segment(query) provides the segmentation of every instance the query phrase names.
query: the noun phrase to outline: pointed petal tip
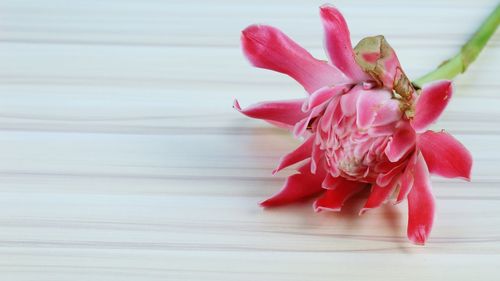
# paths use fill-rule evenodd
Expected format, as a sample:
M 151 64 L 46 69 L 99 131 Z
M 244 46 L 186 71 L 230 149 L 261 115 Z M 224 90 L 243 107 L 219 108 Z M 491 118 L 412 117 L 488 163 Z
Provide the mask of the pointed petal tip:
M 320 206 L 315 202 L 313 206 L 313 210 L 317 213 L 321 212 L 322 211 L 336 212 L 340 212 L 341 210 L 341 208 L 330 208 L 322 206 Z
M 432 124 L 436 122 L 447 106 L 453 94 L 452 80 L 439 80 L 425 85 L 422 89 L 422 91 L 416 102 L 415 109 L 415 116 L 412 121 L 411 124 L 417 133 L 422 133 Z
M 326 4 L 322 4 L 319 8 L 320 8 L 320 12 L 323 13 L 327 13 L 333 11 L 339 12 L 338 11 L 338 10 L 334 5 L 329 3 L 324 3 Z
M 268 27 L 268 26 L 263 25 L 259 24 L 254 24 L 250 25 L 241 31 L 241 34 L 242 38 L 248 38 L 252 35 L 262 31 Z
M 339 17 L 342 17 L 341 13 L 334 5 L 326 3 L 320 6 L 320 16 L 324 19 L 330 21 L 339 21 Z
M 451 135 L 448 133 L 443 131 L 439 132 L 427 131 L 424 133 L 419 135 L 418 146 L 431 173 L 448 178 L 457 178 L 470 182 L 473 163 L 472 155 L 466 147 Z
M 264 53 L 267 47 L 266 43 L 272 39 L 274 33 L 280 32 L 273 27 L 264 25 L 255 24 L 247 27 L 241 31 L 241 38 L 240 36 L 243 51 L 245 55 L 251 63 L 255 66 L 259 67 L 263 67 L 260 56 Z
M 282 166 L 283 160 L 284 157 L 281 157 L 278 163 L 279 163 L 277 167 L 272 171 L 272 175 L 274 176 L 280 171 L 283 169 L 283 164 Z
M 241 107 L 237 99 L 234 99 L 232 107 L 237 110 L 240 111 L 241 111 Z
M 359 211 L 358 216 L 360 216 L 364 214 L 372 208 L 363 208 Z
M 318 206 L 318 204 L 317 199 L 313 204 L 313 208 L 314 212 L 318 213 L 322 211 L 321 207 Z
M 421 246 L 425 245 L 426 242 L 428 237 L 427 236 L 426 226 L 422 225 L 419 225 L 414 233 L 408 233 L 408 239 L 413 243 L 417 245 L 421 245 Z
M 396 198 L 398 199 L 394 200 L 393 205 L 397 205 L 401 203 L 404 199 L 405 198 Z
M 469 182 L 473 181 L 471 180 L 472 164 L 474 163 L 471 163 L 471 165 L 468 170 L 465 171 L 464 174 L 456 177 L 454 178 L 458 179 L 468 182 Z
M 302 112 L 306 113 L 307 112 L 310 110 L 310 105 L 308 101 L 308 99 L 305 99 L 304 103 L 303 103 L 301 108 Z
M 272 207 L 276 206 L 272 199 L 273 198 L 268 198 L 270 199 L 267 199 L 259 203 L 260 206 L 266 209 Z
M 471 177 L 472 176 L 468 175 L 464 177 L 455 177 L 458 179 L 463 180 L 467 182 L 471 182 Z

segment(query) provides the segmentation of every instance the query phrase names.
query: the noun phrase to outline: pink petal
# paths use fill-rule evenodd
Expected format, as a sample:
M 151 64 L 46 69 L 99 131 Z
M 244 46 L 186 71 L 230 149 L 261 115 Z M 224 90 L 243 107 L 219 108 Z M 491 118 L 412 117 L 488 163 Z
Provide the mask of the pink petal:
M 470 176 L 472 165 L 472 157 L 470 153 L 461 143 L 448 133 L 444 132 L 440 132 L 426 131 L 426 132 L 418 136 L 418 146 L 428 166 L 431 173 L 448 178 L 461 178 L 466 180 L 470 180 Z
M 431 124 L 437 120 L 447 105 L 452 95 L 452 86 L 451 81 L 445 80 L 441 80 L 424 86 L 421 93 L 416 102 L 415 111 L 415 116 L 413 119 L 412 125 L 417 132 L 422 132 Z
M 323 132 L 328 132 L 329 128 L 330 128 L 334 118 L 334 114 L 337 107 L 338 107 L 339 100 L 337 97 L 336 99 L 332 99 L 326 108 L 324 112 L 321 117 L 320 126 Z
M 311 173 L 315 175 L 318 169 L 324 169 L 323 167 L 317 167 L 323 163 L 325 162 L 321 160 L 325 159 L 324 158 L 324 152 L 321 150 L 319 145 L 313 145 L 311 159 L 311 167 L 310 165 Z
M 357 118 L 356 122 L 359 129 L 367 129 L 374 122 L 378 112 L 383 105 L 390 99 L 390 93 L 385 90 L 369 90 L 367 91 L 360 91 L 356 106 L 357 110 Z
M 400 160 L 404 156 L 415 146 L 416 140 L 416 136 L 415 132 L 408 122 L 400 122 L 392 138 L 386 146 L 385 152 L 390 162 L 396 162 Z
M 318 116 L 323 111 L 324 107 L 320 107 L 318 106 L 314 108 L 313 108 L 311 112 L 306 115 L 308 116 L 305 117 L 296 124 L 295 125 L 293 129 L 293 135 L 297 137 L 302 136 L 306 131 L 310 122 L 313 118 Z
M 386 172 L 382 173 L 381 173 L 377 176 L 376 183 L 378 186 L 382 186 L 382 187 L 386 186 L 393 181 L 394 178 L 398 178 L 406 166 L 406 164 L 403 160 L 402 162 L 396 165 L 393 164 L 395 163 L 390 163 L 392 164 L 390 170 Z
M 354 88 L 350 90 L 347 94 L 341 96 L 340 104 L 341 106 L 342 111 L 345 116 L 351 116 L 355 114 L 356 112 L 356 106 L 358 98 L 362 91 L 362 86 L 355 86 Z
M 384 136 L 388 136 L 393 135 L 395 131 L 395 127 L 394 124 L 391 124 L 387 125 L 374 127 L 370 127 L 368 130 L 368 134 L 372 137 Z
M 286 74 L 297 80 L 310 94 L 325 86 L 350 82 L 349 80 L 341 71 L 325 62 L 315 59 L 304 49 L 276 28 L 262 25 L 252 25 L 243 30 L 241 39 L 244 53 L 252 64 L 258 67 L 276 71 Z
M 274 207 L 306 199 L 319 193 L 325 190 L 321 186 L 321 185 L 326 173 L 324 169 L 318 169 L 314 175 L 310 171 L 310 161 L 308 161 L 298 169 L 299 173 L 289 176 L 281 190 L 270 198 L 260 203 L 261 206 L 266 207 Z
M 310 110 L 310 109 L 320 105 L 327 101 L 333 97 L 337 96 L 346 92 L 350 87 L 349 85 L 335 85 L 337 86 L 329 87 L 324 87 L 316 91 L 310 95 L 308 99 L 305 100 L 304 105 L 303 103 L 302 111 L 306 112 Z
M 332 211 L 339 211 L 346 200 L 354 195 L 363 189 L 365 185 L 364 183 L 349 181 L 342 178 L 336 178 L 341 181 L 335 189 L 328 189 L 320 198 L 315 201 L 314 206 L 315 211 L 318 212 L 323 210 Z
M 335 7 L 327 5 L 323 5 L 320 9 L 321 16 L 325 33 L 325 47 L 331 62 L 344 73 L 350 77 L 356 82 L 365 81 L 370 79 L 368 75 L 361 70 L 354 58 L 354 54 L 351 43 L 349 29 L 343 16 Z
M 277 168 L 272 172 L 274 176 L 274 174 L 287 167 L 297 163 L 301 161 L 311 157 L 313 143 L 314 141 L 314 135 L 312 135 L 298 147 L 293 151 L 289 153 L 281 158 Z
M 429 236 L 433 223 L 435 208 L 434 198 L 431 191 L 431 186 L 428 169 L 424 159 L 420 153 L 417 157 L 417 161 L 415 167 L 414 183 L 412 188 L 408 195 L 408 222 L 407 233 L 409 240 L 417 244 L 424 244 Z
M 333 177 L 329 172 L 322 183 L 322 188 L 327 189 L 335 189 L 344 183 L 345 179 L 344 179 L 340 177 Z
M 400 202 L 406 198 L 412 187 L 414 182 L 414 169 L 417 157 L 417 153 L 414 153 L 410 158 L 408 162 L 404 172 L 400 179 L 400 189 L 395 204 L 399 204 Z
M 302 112 L 301 107 L 304 99 L 296 99 L 298 100 L 277 101 L 263 102 L 255 104 L 244 109 L 241 108 L 237 100 L 234 101 L 233 107 L 243 114 L 249 117 L 253 118 L 262 119 L 282 127 L 292 127 L 298 122 L 303 119 L 308 115 L 306 113 Z
M 395 189 L 397 180 L 393 180 L 393 182 L 392 183 L 387 185 L 388 186 L 381 186 L 374 184 L 371 189 L 371 192 L 367 201 L 364 206 L 359 213 L 360 215 L 366 212 L 367 210 L 372 209 L 378 207 L 383 204 L 394 191 Z
M 372 124 L 372 126 L 382 126 L 390 124 L 400 120 L 402 116 L 402 112 L 400 108 L 400 102 L 394 99 L 390 99 L 384 103 L 377 111 L 377 113 L 374 120 Z

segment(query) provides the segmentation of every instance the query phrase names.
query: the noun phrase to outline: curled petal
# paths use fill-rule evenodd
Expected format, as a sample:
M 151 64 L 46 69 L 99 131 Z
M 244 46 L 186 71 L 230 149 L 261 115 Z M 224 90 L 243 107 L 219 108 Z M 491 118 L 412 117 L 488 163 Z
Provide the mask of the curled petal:
M 443 80 L 431 83 L 424 86 L 421 93 L 416 102 L 415 113 L 412 123 L 413 128 L 418 132 L 422 132 L 430 125 L 437 120 L 444 110 L 448 103 L 452 95 L 452 85 L 450 80 Z
M 309 124 L 311 120 L 319 115 L 320 115 L 324 108 L 325 107 L 316 106 L 318 107 L 313 108 L 310 113 L 307 113 L 307 116 L 298 122 L 297 122 L 293 128 L 293 135 L 297 137 L 302 136 L 306 131 Z
M 350 77 L 356 82 L 369 80 L 369 76 L 364 72 L 363 72 L 354 59 L 354 54 L 351 43 L 349 30 L 345 20 L 341 13 L 334 7 L 329 5 L 328 5 L 323 5 L 320 9 L 321 16 L 325 33 L 325 48 L 332 63 L 344 73 Z
M 357 117 L 356 122 L 359 129 L 365 129 L 372 125 L 376 118 L 378 113 L 390 99 L 390 93 L 385 90 L 370 90 L 368 91 L 361 91 L 357 100 L 356 106 L 357 110 Z
M 323 210 L 332 211 L 340 211 L 341 208 L 345 201 L 362 190 L 365 185 L 364 183 L 349 181 L 342 178 L 337 178 L 339 182 L 335 184 L 338 186 L 333 189 L 328 189 L 320 198 L 315 201 L 314 206 L 315 211 L 318 212 Z
M 351 116 L 355 114 L 356 114 L 356 106 L 358 98 L 362 91 L 362 86 L 355 86 L 354 88 L 350 90 L 347 94 L 341 96 L 340 103 L 342 111 L 345 116 Z
M 327 189 L 335 189 L 342 184 L 342 183 L 346 180 L 340 177 L 334 177 L 329 173 L 328 173 L 322 183 L 322 188 Z
M 318 169 L 324 169 L 324 167 L 317 167 L 325 162 L 323 161 L 324 157 L 324 154 L 319 145 L 313 145 L 311 157 L 311 167 L 310 165 L 311 173 L 315 175 Z
M 392 138 L 386 146 L 385 153 L 391 162 L 396 162 L 400 160 L 404 156 L 415 147 L 416 140 L 416 136 L 415 132 L 411 126 L 406 122 L 401 122 L 398 126 Z
M 308 115 L 300 110 L 304 99 L 296 99 L 298 100 L 277 101 L 263 102 L 255 104 L 244 109 L 241 108 L 237 100 L 234 101 L 233 107 L 240 112 L 245 115 L 252 118 L 262 119 L 269 122 L 279 126 L 288 128 L 293 127 L 296 123 L 305 118 Z
M 311 157 L 312 149 L 314 141 L 314 136 L 310 136 L 307 140 L 303 142 L 300 146 L 293 151 L 289 153 L 281 158 L 277 168 L 273 171 L 273 175 L 285 168 L 292 165 Z
M 374 184 L 371 189 L 371 192 L 367 201 L 364 206 L 360 211 L 360 215 L 367 211 L 367 210 L 372 209 L 378 207 L 384 203 L 390 196 L 394 191 L 395 189 L 397 180 L 393 180 L 391 183 L 386 186 L 381 186 Z
M 368 130 L 369 135 L 373 137 L 382 136 L 389 136 L 393 135 L 395 130 L 394 128 L 394 124 L 391 124 L 387 125 L 374 127 L 370 127 Z
M 325 86 L 349 82 L 349 80 L 341 71 L 325 62 L 315 59 L 304 49 L 276 28 L 270 26 L 260 25 L 252 25 L 243 30 L 241 39 L 244 53 L 252 64 L 258 67 L 276 71 L 289 75 L 300 83 L 310 94 Z
M 466 180 L 470 180 L 470 176 L 472 165 L 472 157 L 470 153 L 462 144 L 449 134 L 445 132 L 439 132 L 428 131 L 418 136 L 418 146 L 426 162 L 431 173 L 448 178 L 461 178 Z
M 377 111 L 377 113 L 374 120 L 372 124 L 372 126 L 382 126 L 390 124 L 395 122 L 401 119 L 402 113 L 402 112 L 400 108 L 400 104 L 397 100 L 391 99 L 390 99 L 381 106 Z
M 334 117 L 335 113 L 336 110 L 338 106 L 339 100 L 337 97 L 336 99 L 332 99 L 326 108 L 321 117 L 320 126 L 319 126 L 323 132 L 327 132 L 331 126 L 333 121 L 338 121 L 338 119 Z
M 396 165 L 393 164 L 395 163 L 389 163 L 392 164 L 390 170 L 381 173 L 377 176 L 376 183 L 379 186 L 384 187 L 386 186 L 394 180 L 392 179 L 398 178 L 402 171 L 404 170 L 405 166 L 405 161 L 401 162 Z M 383 166 L 385 165 L 380 165 Z
M 428 169 L 425 161 L 421 154 L 418 154 L 414 170 L 414 183 L 412 188 L 408 195 L 408 222 L 407 235 L 409 240 L 417 244 L 424 245 L 429 235 L 433 224 L 435 208 L 434 198 L 431 191 L 431 186 Z
M 327 101 L 333 97 L 337 96 L 346 92 L 350 87 L 349 85 L 335 85 L 337 86 L 329 87 L 324 87 L 316 91 L 309 96 L 305 101 L 302 107 L 302 111 L 306 112 L 310 110 L 310 109 L 320 105 Z
M 324 190 L 321 185 L 326 173 L 324 169 L 318 169 L 314 175 L 310 171 L 310 161 L 308 161 L 298 169 L 299 173 L 289 176 L 281 190 L 270 198 L 260 203 L 262 207 L 274 207 L 299 201 L 310 197 L 316 195 Z
M 410 158 L 408 162 L 404 172 L 400 179 L 400 189 L 395 204 L 399 204 L 400 202 L 406 198 L 411 189 L 413 185 L 414 179 L 414 169 L 417 157 L 417 153 L 414 153 Z

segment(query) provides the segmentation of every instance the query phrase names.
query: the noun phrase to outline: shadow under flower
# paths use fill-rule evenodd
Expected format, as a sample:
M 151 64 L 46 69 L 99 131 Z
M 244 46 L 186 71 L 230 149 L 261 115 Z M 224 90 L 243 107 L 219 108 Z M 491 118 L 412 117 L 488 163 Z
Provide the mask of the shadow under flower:
M 366 252 L 372 249 L 394 251 L 409 253 L 413 245 L 407 243 L 402 211 L 403 206 L 398 205 L 394 205 L 389 202 L 379 208 L 368 211 L 362 215 L 358 215 L 366 201 L 370 191 L 368 189 L 349 199 L 338 212 L 324 211 L 317 213 L 312 210 L 311 205 L 314 199 L 305 200 L 282 207 L 272 208 L 265 209 L 265 213 L 279 215 L 284 221 L 291 217 L 296 226 L 297 233 L 315 236 L 326 236 L 342 240 L 348 240 L 350 245 L 354 241 L 356 251 L 362 251 L 364 246 L 366 246 Z M 326 249 L 330 248 L 334 250 L 345 247 L 344 246 L 332 243 Z

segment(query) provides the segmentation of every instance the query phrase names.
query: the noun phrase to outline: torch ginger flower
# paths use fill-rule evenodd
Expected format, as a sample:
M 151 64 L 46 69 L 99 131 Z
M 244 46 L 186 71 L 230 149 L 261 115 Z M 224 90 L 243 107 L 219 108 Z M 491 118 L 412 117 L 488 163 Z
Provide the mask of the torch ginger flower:
M 330 62 L 318 60 L 276 28 L 262 25 L 253 25 L 243 30 L 241 39 L 244 53 L 254 66 L 284 73 L 298 81 L 309 94 L 305 99 L 264 102 L 242 109 L 236 100 L 234 107 L 246 116 L 265 120 L 279 127 L 291 130 L 295 136 L 305 139 L 299 147 L 282 158 L 273 174 L 287 167 L 300 162 L 299 173 L 289 176 L 280 192 L 260 204 L 264 207 L 273 207 L 291 203 L 314 196 L 320 196 L 314 203 L 314 210 L 339 211 L 347 199 L 365 189 L 370 189 L 370 194 L 360 214 L 370 209 L 378 207 L 394 195 L 396 203 L 408 199 L 408 239 L 417 244 L 424 244 L 431 231 L 435 210 L 429 174 L 452 178 L 470 179 L 472 157 L 465 147 L 445 131 L 435 132 L 426 129 L 441 115 L 452 95 L 451 81 L 443 80 L 427 84 L 421 89 L 413 85 L 405 75 L 393 50 L 382 36 L 364 38 L 353 50 L 351 45 L 349 30 L 341 13 L 334 6 L 321 6 L 320 12 L 325 34 L 325 47 Z

